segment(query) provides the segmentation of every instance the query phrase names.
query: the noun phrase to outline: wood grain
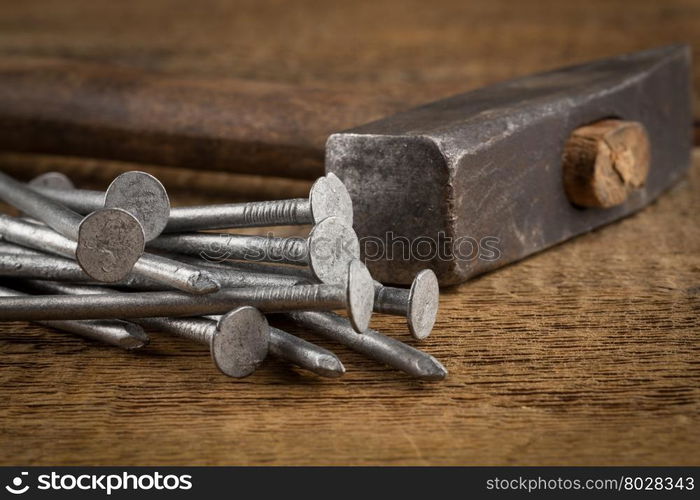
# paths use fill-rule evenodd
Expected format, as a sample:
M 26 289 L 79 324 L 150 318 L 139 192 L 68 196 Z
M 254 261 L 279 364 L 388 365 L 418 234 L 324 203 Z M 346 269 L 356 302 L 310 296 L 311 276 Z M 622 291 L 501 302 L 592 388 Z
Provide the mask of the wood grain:
M 126 353 L 34 326 L 17 323 L 2 325 L 0 368 L 0 464 L 184 464 L 700 464 L 700 227 L 697 214 L 700 195 L 700 150 L 695 153 L 695 165 L 689 175 L 651 207 L 634 216 L 442 294 L 440 312 L 433 336 L 418 345 L 444 362 L 451 374 L 443 383 L 420 383 L 362 358 L 331 342 L 317 341 L 339 354 L 349 371 L 341 380 L 324 380 L 273 361 L 249 378 L 237 382 L 217 374 L 204 348 L 154 333 L 152 345 L 139 353 Z M 412 343 L 400 318 L 377 315 L 373 327 Z
M 140 353 L 126 353 L 25 323 L 0 324 L 0 463 L 17 465 L 316 464 L 689 464 L 700 465 L 700 206 L 700 153 L 695 152 L 695 165 L 687 177 L 649 208 L 630 218 L 443 293 L 438 321 L 432 337 L 419 344 L 410 339 L 400 318 L 377 315 L 373 327 L 422 347 L 445 363 L 451 374 L 443 383 L 419 383 L 331 343 L 317 340 L 340 355 L 349 372 L 342 380 L 324 380 L 272 361 L 250 378 L 236 382 L 217 374 L 204 348 L 154 332 L 152 345 Z M 410 2 L 226 1 L 191 2 L 166 0 L 106 2 L 67 0 L 63 2 L 4 2 L 0 19 L 0 55 L 58 57 L 119 64 L 197 78 L 224 77 L 368 92 L 390 92 L 419 103 L 508 77 L 681 40 L 700 48 L 699 5 L 693 0 L 636 1 L 633 16 L 624 0 L 579 3 L 489 0 Z M 257 197 L 297 196 L 309 189 L 305 183 L 147 168 L 160 176 L 181 202 Z M 58 166 L 92 187 L 103 187 L 124 165 L 3 155 L 0 169 L 26 175 Z M 700 90 L 700 66 L 695 66 L 695 88 Z
M 467 2 L 456 0 L 383 0 L 352 2 L 312 0 L 295 1 L 293 7 L 283 0 L 206 0 L 194 3 L 183 0 L 63 1 L 29 0 L 22 2 L 5 2 L 0 9 L 0 56 L 55 57 L 121 65 L 191 77 L 220 77 L 301 85 L 308 89 L 344 90 L 361 95 L 381 94 L 411 106 L 516 76 L 680 41 L 700 50 L 700 4 L 694 0 L 637 0 L 632 16 L 625 0 L 594 0 L 575 4 L 553 0 L 474 0 Z M 694 68 L 695 116 L 700 117 L 700 65 Z

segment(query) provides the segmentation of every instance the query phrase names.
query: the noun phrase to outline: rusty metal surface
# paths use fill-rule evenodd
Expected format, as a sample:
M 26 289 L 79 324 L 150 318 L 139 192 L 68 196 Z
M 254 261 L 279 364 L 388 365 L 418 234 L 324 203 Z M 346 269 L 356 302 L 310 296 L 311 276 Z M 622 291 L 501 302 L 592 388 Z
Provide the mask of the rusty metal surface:
M 641 209 L 677 180 L 690 164 L 691 130 L 690 81 L 690 50 L 674 45 L 509 81 L 419 107 L 330 137 L 327 143 L 326 170 L 337 174 L 345 183 L 353 197 L 356 231 L 362 240 L 386 241 L 388 231 L 411 242 L 432 241 L 435 249 L 430 252 L 425 243 L 405 259 L 398 250 L 391 256 L 385 249 L 381 259 L 366 262 L 377 280 L 390 283 L 409 283 L 420 269 L 430 267 L 436 272 L 442 285 L 453 284 L 514 261 Z M 609 116 L 643 123 L 651 140 L 651 170 L 645 186 L 631 194 L 624 204 L 608 209 L 575 208 L 566 197 L 562 177 L 562 151 L 573 129 Z M 497 238 L 475 255 L 461 247 L 461 257 L 442 250 L 446 239 L 473 238 L 479 244 L 487 237 Z

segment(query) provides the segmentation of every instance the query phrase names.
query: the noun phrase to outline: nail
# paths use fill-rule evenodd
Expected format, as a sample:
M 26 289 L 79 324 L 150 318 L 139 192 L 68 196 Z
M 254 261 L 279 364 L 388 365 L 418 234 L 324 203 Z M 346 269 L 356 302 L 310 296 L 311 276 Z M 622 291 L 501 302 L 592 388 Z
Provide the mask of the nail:
M 413 337 L 420 340 L 429 337 L 435 322 L 439 304 L 439 287 L 437 278 L 432 270 L 426 269 L 418 273 L 409 289 L 390 287 L 386 287 L 375 281 L 375 292 L 374 311 L 391 314 L 406 316 L 409 330 Z
M 296 323 L 307 328 L 312 331 L 336 341 L 374 360 L 400 370 L 418 379 L 432 381 L 444 379 L 447 375 L 447 371 L 440 362 L 430 355 L 371 329 L 367 329 L 362 335 L 355 334 L 349 322 L 340 316 L 330 313 L 305 311 L 284 314 Z
M 294 364 L 324 377 L 335 378 L 342 376 L 345 372 L 345 368 L 340 360 L 330 351 L 283 331 L 269 326 L 269 353 L 275 357 Z M 205 318 L 138 318 L 133 321 L 144 326 L 169 332 L 201 343 L 205 342 L 215 334 L 221 316 L 210 316 Z M 116 290 L 95 286 L 90 287 L 43 281 L 32 280 L 27 282 L 32 288 L 40 291 L 57 294 L 81 295 L 114 294 Z M 246 359 L 263 359 L 249 352 Z
M 338 378 L 345 374 L 345 367 L 337 356 L 330 351 L 298 337 L 276 328 L 270 326 L 271 342 L 271 353 L 276 357 L 292 363 L 308 370 L 321 376 L 329 378 Z
M 272 274 L 264 272 L 260 272 L 259 267 L 266 265 L 244 262 L 235 262 L 227 261 L 216 263 L 190 256 L 168 253 L 167 257 L 175 260 L 204 268 L 216 281 L 220 283 L 222 288 L 263 287 L 293 286 L 303 284 L 314 284 L 318 281 L 314 278 L 306 279 L 310 275 L 305 268 L 297 268 L 299 273 L 281 274 Z M 281 268 L 285 266 L 275 266 L 274 269 Z
M 0 244 L 0 276 L 8 277 L 80 283 L 93 286 L 105 284 L 96 281 L 85 273 L 77 263 L 68 259 L 29 250 L 26 254 L 23 247 L 7 244 Z M 211 267 L 206 270 L 208 277 L 224 288 L 291 286 L 299 284 L 300 279 L 290 276 L 281 276 L 264 274 L 219 267 Z M 164 286 L 156 281 L 138 276 L 132 273 L 123 280 L 110 284 L 114 286 L 133 288 L 142 291 L 164 291 Z
M 419 272 L 409 289 L 386 286 L 374 280 L 375 294 L 373 311 L 386 314 L 405 316 L 411 336 L 419 340 L 427 338 L 432 331 L 439 307 L 439 287 L 437 278 L 432 270 L 427 269 Z M 190 263 L 201 262 L 202 266 L 208 269 L 216 279 L 230 283 L 224 286 L 253 286 L 255 274 L 259 276 L 258 285 L 263 286 L 273 286 L 286 285 L 295 280 L 304 281 L 314 281 L 306 269 L 297 267 L 228 261 L 214 263 L 185 257 L 174 257 Z M 236 284 L 235 279 L 239 280 L 243 284 Z
M 9 246 L 0 245 L 0 276 L 5 277 L 82 283 L 92 285 L 104 285 L 104 283 L 94 281 L 92 277 L 88 276 L 76 262 L 68 259 L 38 252 L 26 253 L 13 253 Z M 163 290 L 163 286 L 153 280 L 145 279 L 135 275 L 130 275 L 124 280 L 113 283 L 114 286 L 131 287 L 141 290 Z M 22 249 L 22 247 L 12 245 L 15 248 Z M 11 253 L 3 252 L 7 248 Z
M 141 223 L 146 241 L 152 240 L 162 232 L 167 224 L 171 208 L 169 198 L 164 187 L 157 178 L 145 172 L 137 171 L 128 171 L 115 178 L 105 192 L 75 189 L 73 184 L 68 177 L 60 173 L 52 172 L 40 175 L 28 183 L 31 189 L 54 201 L 58 202 L 78 213 L 87 214 L 105 208 L 120 208 L 131 214 Z
M 261 364 L 267 355 L 270 339 L 269 326 L 265 317 L 255 308 L 244 305 L 218 318 L 214 321 L 202 318 L 137 318 L 134 322 L 145 327 L 165 331 L 209 346 L 212 359 L 219 370 L 226 375 L 236 378 L 243 378 L 253 373 Z M 36 290 L 56 294 L 77 295 L 102 295 L 119 293 L 112 289 L 101 287 L 91 287 L 32 280 L 27 283 Z
M 352 228 L 353 221 L 352 203 L 346 188 L 337 176 L 331 173 L 316 180 L 311 189 L 309 199 L 298 199 L 172 208 L 164 232 L 197 231 L 207 229 L 216 229 L 310 224 L 314 225 L 329 217 L 336 217 Z M 71 191 L 72 183 L 66 188 L 65 178 L 58 181 L 53 177 L 48 184 L 41 180 L 33 184 L 32 188 L 50 198 L 60 202 L 80 213 L 88 213 L 101 207 L 103 193 L 96 191 L 79 190 Z
M 31 249 L 2 240 L 2 236 L 0 233 L 0 253 L 7 255 L 13 255 L 32 256 L 39 257 L 47 256 L 54 257 L 40 251 Z
M 345 374 L 345 367 L 337 356 L 330 351 L 284 331 L 270 326 L 270 354 L 279 359 L 289 362 L 324 377 L 331 378 L 338 378 Z M 218 320 L 219 316 L 207 316 L 214 320 Z
M 264 275 L 285 276 L 312 283 L 318 281 L 308 268 L 261 263 L 240 261 L 224 261 L 214 262 L 199 258 L 199 259 L 190 258 L 184 260 L 193 264 L 197 262 L 203 267 L 209 269 L 226 269 L 233 272 L 246 272 Z M 178 261 L 184 256 L 172 257 Z
M 117 320 L 85 320 L 81 321 L 67 320 L 65 321 L 38 321 L 39 324 L 78 335 L 87 338 L 99 341 L 106 344 L 129 350 L 142 347 L 149 342 L 149 337 L 139 325 Z M 26 294 L 0 286 L 0 297 L 24 297 Z
M 171 287 L 193 294 L 205 294 L 218 290 L 220 286 L 206 271 L 184 263 L 173 261 L 164 257 L 144 253 L 131 268 L 122 267 L 116 256 L 109 259 L 102 258 L 102 262 L 97 263 L 99 273 L 89 272 L 81 263 L 80 267 L 90 276 L 99 281 L 113 283 L 126 279 L 130 271 L 137 276 L 159 282 Z M 0 213 L 0 232 L 5 240 L 21 245 L 57 254 L 72 259 L 79 250 L 78 244 L 46 227 L 25 222 Z
M 38 190 L 35 188 L 48 188 L 66 190 L 70 190 L 75 189 L 73 182 L 64 174 L 60 172 L 45 172 L 35 177 L 27 183 L 27 184 L 35 190 Z M 67 206 L 73 210 L 80 213 L 80 211 L 59 200 L 53 199 Z M 87 214 L 95 209 L 91 209 L 86 212 Z M 99 206 L 95 208 L 96 210 Z
M 267 355 L 270 342 L 270 330 L 266 319 L 255 307 L 244 306 L 233 310 L 223 316 L 216 322 L 202 318 L 189 318 L 185 319 L 169 318 L 142 318 L 137 321 L 144 326 L 151 328 L 158 329 L 208 345 L 211 353 L 212 359 L 219 370 L 230 377 L 242 378 L 251 374 L 260 366 Z
M 0 298 L 0 319 L 5 320 L 29 320 L 94 319 L 111 318 L 177 316 L 193 316 L 225 313 L 235 306 L 249 305 L 268 312 L 296 310 L 328 310 L 346 308 L 354 328 L 360 333 L 368 327 L 371 314 L 374 292 L 369 272 L 358 260 L 349 265 L 349 276 L 346 285 L 307 285 L 288 287 L 262 288 L 238 288 L 224 289 L 211 294 L 194 296 L 176 292 L 148 292 L 91 296 L 88 301 L 84 297 L 68 296 L 37 296 Z
M 296 265 L 307 265 L 317 280 L 329 284 L 340 284 L 345 280 L 347 267 L 350 261 L 358 259 L 360 254 L 359 242 L 353 230 L 337 218 L 331 217 L 325 219 L 314 227 L 307 238 L 281 238 L 233 234 L 207 234 L 203 233 L 191 234 L 163 235 L 149 243 L 150 247 L 169 252 L 193 255 L 212 261 L 228 259 L 252 260 L 260 262 L 272 262 Z
M 136 218 L 124 210 L 111 208 L 96 211 L 84 218 L 72 210 L 35 192 L 26 185 L 1 172 L 0 173 L 0 198 L 31 217 L 41 221 L 57 232 L 78 243 L 72 254 L 84 270 L 89 274 L 99 280 L 105 275 L 105 267 L 109 268 L 108 276 L 117 271 L 123 272 L 122 277 L 129 271 L 144 251 L 145 239 L 142 227 Z

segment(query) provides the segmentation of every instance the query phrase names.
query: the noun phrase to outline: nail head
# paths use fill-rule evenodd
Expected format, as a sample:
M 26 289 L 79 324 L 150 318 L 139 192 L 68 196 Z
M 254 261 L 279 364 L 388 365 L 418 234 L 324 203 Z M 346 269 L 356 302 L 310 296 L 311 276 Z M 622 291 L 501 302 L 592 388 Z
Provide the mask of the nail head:
M 435 274 L 432 270 L 426 269 L 418 273 L 413 282 L 409 293 L 407 318 L 409 329 L 413 337 L 417 339 L 423 339 L 429 337 L 435 322 L 439 304 L 439 286 L 437 278 Z
M 345 186 L 339 178 L 334 173 L 330 173 L 316 180 L 311 189 L 309 199 L 313 219 L 316 224 L 329 217 L 336 217 L 352 228 L 353 223 L 353 210 L 352 201 L 348 192 Z
M 130 171 L 119 175 L 110 185 L 105 194 L 104 208 L 122 208 L 135 216 L 143 226 L 146 241 L 150 241 L 159 235 L 167 225 L 170 213 L 170 202 L 164 186 L 153 176 L 147 173 L 138 171 Z
M 231 377 L 240 378 L 250 375 L 258 368 L 267 355 L 270 341 L 270 331 L 266 318 L 255 308 L 246 306 L 235 309 L 220 318 L 213 338 L 211 347 L 212 359 L 221 372 Z
M 360 246 L 357 236 L 352 228 L 336 217 L 328 217 L 313 227 L 308 239 L 308 251 L 310 268 L 315 277 L 322 282 L 328 284 L 344 284 L 347 278 L 348 266 L 352 261 L 360 258 Z
M 374 299 L 374 282 L 366 266 L 360 260 L 353 260 L 349 266 L 349 273 L 347 281 L 347 289 L 349 308 L 349 318 L 355 330 L 361 333 L 368 329 L 373 309 Z
M 46 172 L 30 180 L 28 184 L 35 187 L 45 187 L 57 189 L 63 189 L 68 190 L 76 188 L 73 183 L 65 174 L 58 172 Z
M 84 271 L 94 279 L 104 282 L 114 282 L 124 279 L 144 252 L 145 244 L 145 239 L 142 227 L 138 220 L 128 212 L 122 209 L 113 208 L 95 211 L 84 218 L 79 226 L 76 259 Z

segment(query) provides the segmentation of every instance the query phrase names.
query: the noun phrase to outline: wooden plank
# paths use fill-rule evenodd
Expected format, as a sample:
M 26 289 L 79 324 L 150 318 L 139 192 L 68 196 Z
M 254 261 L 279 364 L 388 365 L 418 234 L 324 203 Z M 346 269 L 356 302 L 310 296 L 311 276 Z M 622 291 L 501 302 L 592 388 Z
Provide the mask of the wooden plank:
M 420 383 L 375 364 L 327 341 L 318 341 L 337 352 L 349 371 L 341 380 L 323 380 L 272 361 L 254 375 L 238 382 L 217 374 L 204 348 L 155 333 L 151 346 L 139 353 L 125 353 L 38 327 L 17 323 L 1 324 L 0 359 L 0 464 L 72 464 L 529 464 L 697 464 L 700 460 L 700 323 L 700 228 L 697 217 L 700 188 L 700 151 L 696 151 L 694 169 L 655 204 L 635 216 L 443 293 L 439 317 L 433 336 L 419 344 L 410 340 L 400 318 L 376 315 L 375 328 L 420 346 L 443 361 L 451 373 L 443 383 Z
M 637 0 L 632 16 L 625 0 L 592 0 L 584 4 L 545 0 L 510 2 L 506 0 L 438 0 L 426 3 L 420 0 L 382 0 L 361 3 L 302 0 L 290 5 L 282 0 L 246 1 L 206 0 L 194 3 L 183 0 L 124 1 L 111 3 L 69 0 L 59 3 L 30 1 L 5 3 L 2 8 L 2 29 L 0 33 L 0 56 L 66 57 L 78 60 L 110 63 L 193 77 L 222 77 L 292 84 L 362 93 L 390 94 L 407 105 L 426 102 L 504 79 L 660 45 L 682 42 L 700 50 L 700 32 L 697 28 L 700 6 L 695 0 Z M 700 66 L 695 65 L 694 78 L 696 116 L 700 116 Z

